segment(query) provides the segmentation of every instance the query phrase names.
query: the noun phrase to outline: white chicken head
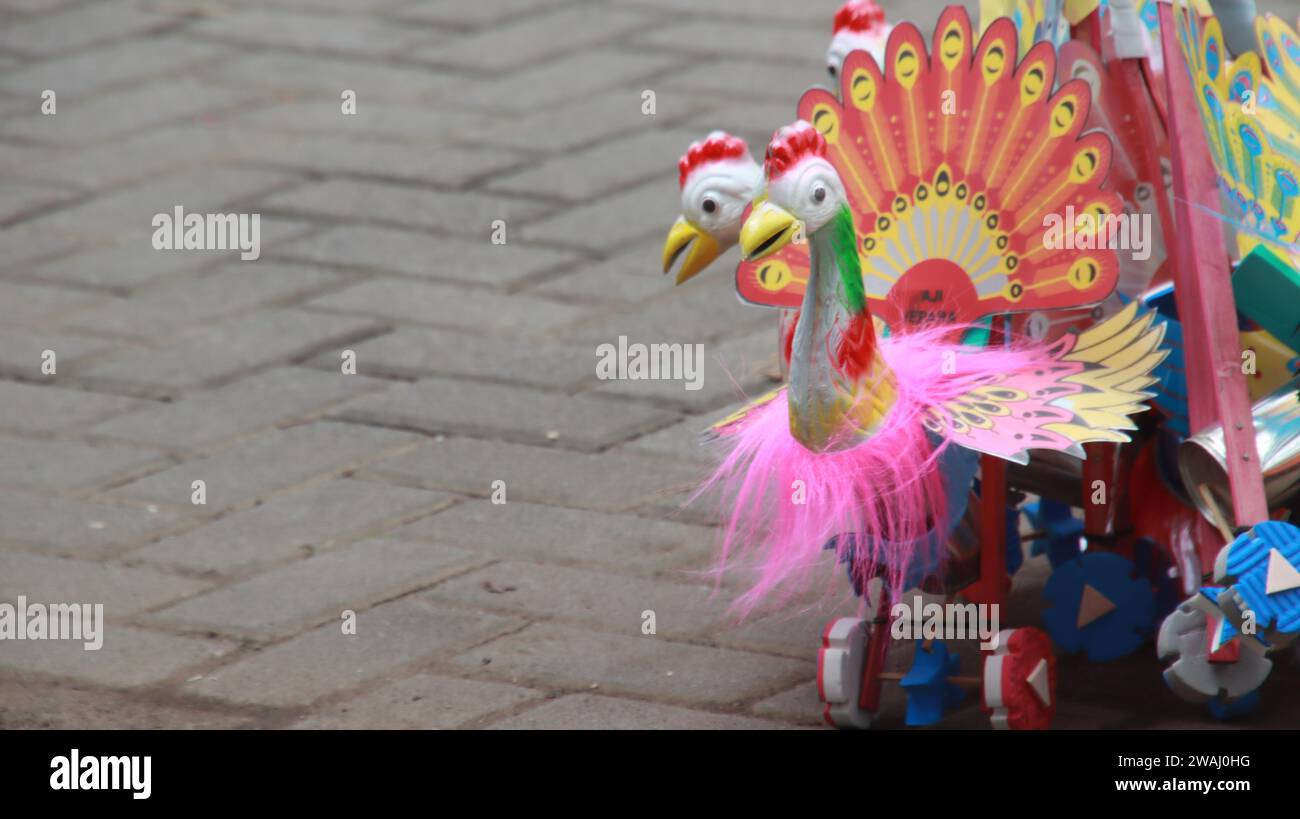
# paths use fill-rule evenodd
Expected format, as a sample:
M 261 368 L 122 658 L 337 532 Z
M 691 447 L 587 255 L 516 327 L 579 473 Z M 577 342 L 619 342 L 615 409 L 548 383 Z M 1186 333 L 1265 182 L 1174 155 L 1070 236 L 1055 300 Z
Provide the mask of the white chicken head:
M 760 197 L 742 228 L 740 242 L 743 258 L 754 260 L 771 254 L 793 241 L 801 233 L 808 236 L 818 231 L 838 215 L 848 203 L 848 197 L 839 174 L 826 158 L 825 138 L 808 122 L 800 120 L 777 131 L 768 147 L 765 159 L 766 197 Z
M 833 37 L 827 53 L 827 68 L 832 78 L 837 78 L 844 61 L 851 52 L 858 50 L 867 51 L 883 67 L 887 40 L 894 26 L 885 21 L 884 11 L 872 0 L 848 0 L 837 12 L 834 20 Z
M 693 143 L 679 161 L 681 193 L 681 215 L 670 230 L 663 250 L 663 269 L 666 274 L 678 259 L 683 259 L 676 278 L 677 285 L 688 280 L 704 269 L 726 250 L 737 243 L 744 211 L 762 180 L 762 170 L 752 157 L 744 140 L 721 131 L 714 131 L 704 140 Z

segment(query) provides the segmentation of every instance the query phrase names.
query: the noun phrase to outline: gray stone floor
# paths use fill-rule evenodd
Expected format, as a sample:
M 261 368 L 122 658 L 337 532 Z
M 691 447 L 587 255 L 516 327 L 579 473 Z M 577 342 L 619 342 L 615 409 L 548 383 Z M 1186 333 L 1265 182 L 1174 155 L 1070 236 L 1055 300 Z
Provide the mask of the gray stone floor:
M 689 141 L 721 126 L 759 145 L 791 116 L 799 92 L 820 79 L 834 0 L 623 0 L 0 0 L 0 600 L 104 603 L 109 628 L 101 652 L 57 642 L 0 643 L 0 727 L 633 727 L 766 728 L 818 724 L 813 661 L 822 623 L 851 600 L 735 625 L 706 577 L 714 534 L 707 510 L 675 508 L 704 470 L 694 434 L 745 394 L 766 388 L 774 350 L 773 315 L 735 302 L 725 265 L 676 290 L 657 273 L 660 240 L 676 213 L 676 159 Z M 1152 650 L 1107 667 L 1062 660 L 1061 727 L 1183 727 L 1215 724 L 1164 691 Z M 595 346 L 619 337 L 706 344 L 706 386 L 595 380 Z M 254 262 L 220 251 L 153 251 L 151 217 L 180 205 L 188 211 L 261 213 L 262 257 Z M 1252 725 L 1298 724 L 1297 672 L 1283 657 Z M 1017 579 L 1015 622 L 1036 622 L 1045 566 L 1034 560 Z M 940 2 L 885 3 L 891 14 L 932 22 Z M 979 709 L 967 706 L 944 725 L 985 728 Z M 880 725 L 901 726 L 902 699 L 891 691 Z M 57 92 L 56 115 L 39 113 L 44 89 Z M 341 114 L 342 90 L 356 91 L 357 114 Z M 493 220 L 505 221 L 507 244 L 490 243 Z M 641 114 L 642 91 L 656 92 L 656 114 Z M 341 373 L 343 351 L 355 351 L 357 374 Z M 194 480 L 206 482 L 206 504 L 191 503 Z M 491 503 L 494 481 L 505 481 L 507 504 Z M 342 634 L 344 611 L 356 612 L 357 634 Z M 642 612 L 655 611 L 656 634 L 642 634 Z M 57 354 L 56 373 L 41 372 L 44 351 Z

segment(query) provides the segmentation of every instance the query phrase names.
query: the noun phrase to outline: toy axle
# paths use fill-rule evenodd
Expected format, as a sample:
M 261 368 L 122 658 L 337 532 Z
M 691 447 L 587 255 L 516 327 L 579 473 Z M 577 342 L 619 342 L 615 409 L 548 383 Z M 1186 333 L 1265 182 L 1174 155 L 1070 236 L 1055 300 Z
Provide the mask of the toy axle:
M 946 678 L 949 683 L 969 688 L 979 689 L 983 684 L 981 678 L 973 676 L 952 676 Z M 878 675 L 878 679 L 897 682 L 903 679 L 905 674 L 901 672 L 883 672 Z

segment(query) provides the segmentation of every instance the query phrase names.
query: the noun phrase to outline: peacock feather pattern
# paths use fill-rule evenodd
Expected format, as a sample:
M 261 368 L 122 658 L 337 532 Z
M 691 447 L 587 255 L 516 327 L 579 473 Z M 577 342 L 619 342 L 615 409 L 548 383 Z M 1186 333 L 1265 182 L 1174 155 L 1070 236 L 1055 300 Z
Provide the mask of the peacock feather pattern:
M 1120 431 L 1136 429 L 1127 416 L 1147 409 L 1144 402 L 1154 394 L 1145 390 L 1158 380 L 1151 373 L 1168 354 L 1160 347 L 1166 325 L 1153 323 L 1154 313 L 1138 314 L 1136 303 L 1131 303 L 1121 313 L 1081 333 L 1064 335 L 1049 348 L 1048 361 L 1036 368 L 997 375 L 967 393 L 931 408 L 923 422 L 927 429 L 958 445 L 1023 464 L 1028 462 L 1029 449 L 1055 449 L 1083 458 L 1082 444 L 1095 441 L 1126 442 L 1129 437 Z
M 1212 16 L 1203 16 L 1176 7 L 1178 41 L 1192 84 L 1219 185 L 1237 232 L 1238 250 L 1243 256 L 1262 242 L 1300 262 L 1300 99 L 1300 39 L 1288 25 L 1276 17 L 1267 16 L 1256 19 L 1256 33 L 1264 63 L 1252 52 L 1230 60 L 1219 21 Z
M 1036 44 L 1017 66 L 1017 31 L 1009 19 L 994 21 L 976 46 L 966 11 L 950 6 L 939 19 L 930 57 L 920 31 L 910 23 L 897 26 L 888 41 L 884 71 L 865 53 L 850 54 L 841 73 L 840 99 L 820 88 L 806 92 L 799 105 L 800 117 L 812 123 L 829 143 L 828 159 L 844 180 L 860 241 L 859 254 L 869 306 L 893 331 L 906 330 L 936 320 L 967 323 L 995 314 L 1082 306 L 1100 302 L 1115 286 L 1119 266 L 1112 250 L 1082 253 L 1044 247 L 1044 217 L 1071 209 L 1099 217 L 1122 210 L 1117 193 L 1101 188 L 1112 158 L 1104 134 L 1080 134 L 1090 110 L 1090 90 L 1083 80 L 1067 81 L 1053 94 L 1057 59 L 1050 43 Z M 737 289 L 749 300 L 784 307 L 798 306 L 808 276 L 786 255 L 743 263 L 737 273 Z

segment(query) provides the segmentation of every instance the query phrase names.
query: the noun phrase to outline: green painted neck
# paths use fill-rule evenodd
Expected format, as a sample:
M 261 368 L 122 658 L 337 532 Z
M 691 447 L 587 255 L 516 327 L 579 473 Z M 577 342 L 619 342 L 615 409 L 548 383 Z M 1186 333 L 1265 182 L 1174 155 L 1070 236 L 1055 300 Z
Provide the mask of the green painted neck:
M 842 283 L 841 297 L 845 308 L 851 316 L 866 311 L 865 292 L 857 244 L 857 239 L 851 211 L 847 205 L 843 205 L 833 219 L 819 230 L 818 234 L 829 231 L 828 242 L 830 251 L 834 257 Z

